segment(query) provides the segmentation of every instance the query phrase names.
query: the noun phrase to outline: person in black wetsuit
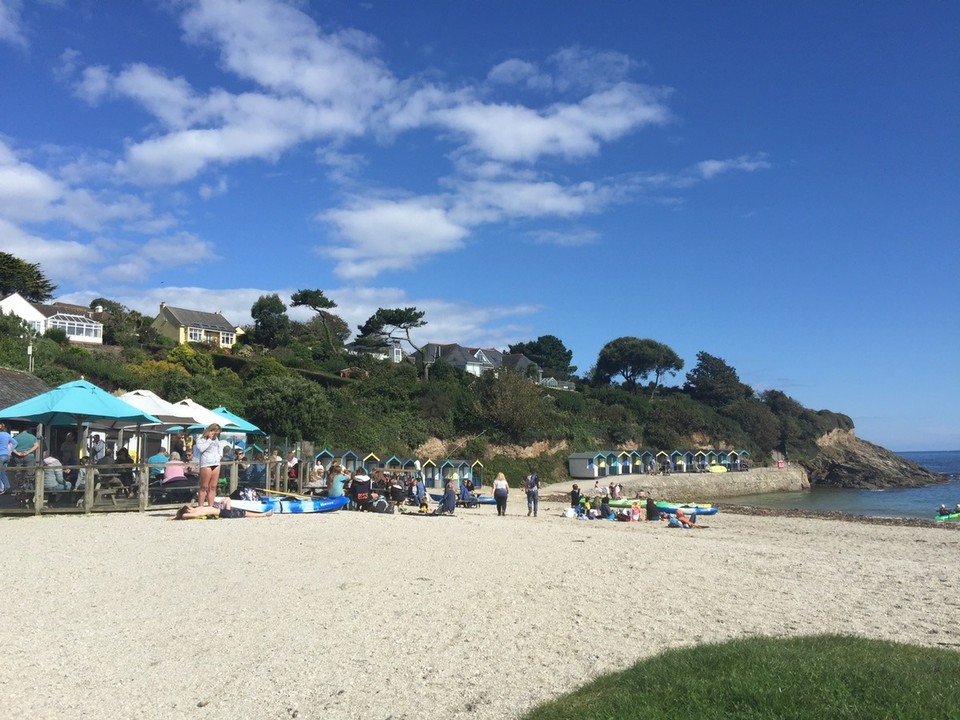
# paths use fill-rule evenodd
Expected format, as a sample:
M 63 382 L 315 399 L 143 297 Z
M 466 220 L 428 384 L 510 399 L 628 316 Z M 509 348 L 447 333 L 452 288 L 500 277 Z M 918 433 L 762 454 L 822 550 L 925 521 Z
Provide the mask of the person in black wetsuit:
M 648 497 L 646 501 L 646 519 L 649 521 L 656 521 L 660 519 L 660 511 L 652 497 Z

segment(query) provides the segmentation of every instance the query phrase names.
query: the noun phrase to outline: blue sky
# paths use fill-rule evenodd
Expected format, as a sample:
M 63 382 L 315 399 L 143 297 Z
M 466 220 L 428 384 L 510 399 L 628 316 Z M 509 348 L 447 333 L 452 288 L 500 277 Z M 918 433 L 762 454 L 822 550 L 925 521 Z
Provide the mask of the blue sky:
M 569 347 L 581 372 L 590 369 L 604 343 L 623 335 L 650 337 L 672 346 L 691 368 L 700 349 L 723 358 L 755 389 L 781 389 L 808 407 L 849 413 L 861 437 L 896 450 L 960 449 L 960 248 L 960 142 L 960 6 L 952 2 L 801 3 L 441 2 L 226 0 L 114 1 L 0 0 L 0 248 L 42 266 L 64 300 L 85 303 L 100 295 L 152 315 L 161 303 L 221 311 L 236 324 L 248 323 L 250 306 L 262 294 L 322 288 L 353 328 L 380 307 L 419 307 L 429 323 L 414 339 L 501 348 L 552 333 Z

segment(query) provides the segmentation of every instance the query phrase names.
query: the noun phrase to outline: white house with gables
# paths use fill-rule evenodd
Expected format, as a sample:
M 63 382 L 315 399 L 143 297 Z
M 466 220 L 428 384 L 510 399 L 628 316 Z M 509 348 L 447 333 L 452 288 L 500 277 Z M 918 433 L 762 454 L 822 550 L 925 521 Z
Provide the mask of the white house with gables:
M 420 351 L 426 366 L 441 360 L 468 373 L 479 377 L 482 373 L 501 368 L 507 368 L 528 376 L 537 382 L 541 382 L 542 374 L 540 368 L 524 355 L 506 353 L 490 348 L 467 347 L 456 344 L 427 343 Z
M 43 335 L 50 328 L 62 329 L 70 342 L 90 344 L 103 344 L 103 324 L 95 318 L 102 314 L 102 309 L 92 310 L 83 306 L 57 302 L 46 304 L 29 302 L 18 293 L 14 293 L 0 300 L 0 311 L 7 315 L 14 315 L 25 321 L 36 335 Z

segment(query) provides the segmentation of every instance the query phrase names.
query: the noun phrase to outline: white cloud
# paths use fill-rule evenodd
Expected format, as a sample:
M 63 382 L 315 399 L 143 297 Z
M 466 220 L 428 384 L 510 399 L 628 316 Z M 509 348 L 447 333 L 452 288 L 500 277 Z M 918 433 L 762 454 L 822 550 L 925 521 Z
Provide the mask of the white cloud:
M 546 217 L 567 217 L 578 216 L 599 206 L 603 201 L 602 194 L 590 183 L 566 187 L 554 182 L 507 180 L 494 181 L 479 180 L 461 185 L 450 213 L 451 218 L 466 225 L 497 222 L 506 219 Z
M 562 247 L 577 247 L 595 244 L 600 241 L 600 235 L 595 231 L 587 230 L 554 231 L 550 230 L 541 230 L 527 233 L 527 237 L 531 238 L 536 244 L 551 245 Z
M 22 5 L 21 0 L 0 0 L 0 42 L 6 42 L 17 46 L 24 47 L 28 44 L 26 38 L 23 32 L 21 15 Z
M 557 70 L 554 85 L 560 91 L 575 89 L 597 90 L 607 88 L 623 81 L 636 64 L 632 59 L 621 53 L 613 51 L 599 51 L 587 49 L 577 46 L 571 46 L 560 50 L 550 57 L 549 61 Z
M 47 222 L 64 220 L 79 228 L 94 230 L 113 220 L 134 220 L 148 217 L 151 212 L 150 205 L 136 196 L 102 193 L 98 196 L 88 189 L 72 187 L 31 164 L 21 161 L 10 147 L 0 140 L 0 216 L 12 222 Z
M 459 249 L 468 230 L 450 219 L 441 204 L 432 198 L 418 198 L 403 200 L 391 200 L 369 198 L 356 201 L 348 207 L 324 211 L 317 218 L 333 225 L 345 243 L 321 249 L 323 253 L 337 260 L 336 272 L 339 277 L 350 279 L 374 276 L 384 271 L 409 269 L 426 256 Z
M 532 63 L 514 58 L 503 62 L 491 69 L 487 76 L 487 81 L 494 84 L 515 85 L 525 86 L 529 89 L 543 91 L 550 90 L 553 86 L 553 79 L 547 74 L 540 72 L 539 68 Z
M 207 184 L 202 184 L 197 192 L 203 200 L 209 200 L 215 197 L 223 195 L 228 191 L 228 180 L 224 177 L 220 177 L 215 185 Z
M 772 167 L 765 153 L 742 155 L 736 158 L 721 160 L 707 160 L 696 164 L 696 172 L 704 179 L 708 180 L 721 174 L 737 170 L 745 172 L 751 172 Z
M 85 67 L 81 72 L 81 78 L 74 88 L 74 95 L 91 105 L 96 105 L 110 92 L 113 80 L 107 67 L 98 65 Z
M 611 141 L 647 125 L 666 123 L 671 116 L 664 102 L 665 91 L 629 83 L 621 83 L 608 89 L 592 94 L 575 104 L 557 104 L 540 111 L 522 105 L 490 104 L 474 101 L 436 110 L 431 115 L 434 122 L 463 134 L 472 148 L 490 158 L 508 162 L 534 162 L 545 156 L 553 155 L 573 159 L 598 154 L 602 141 Z

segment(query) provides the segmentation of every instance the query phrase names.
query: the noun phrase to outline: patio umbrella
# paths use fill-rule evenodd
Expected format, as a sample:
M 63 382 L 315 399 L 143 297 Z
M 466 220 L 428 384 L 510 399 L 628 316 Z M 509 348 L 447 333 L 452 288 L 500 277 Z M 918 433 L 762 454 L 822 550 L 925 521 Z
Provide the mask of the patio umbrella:
M 84 380 L 62 384 L 54 389 L 0 411 L 0 419 L 16 419 L 51 425 L 79 425 L 95 421 L 99 425 L 114 426 L 152 424 L 161 424 L 160 419 L 131 405 Z
M 222 429 L 228 432 L 243 432 L 242 429 L 227 422 L 226 418 L 208 409 L 188 397 L 172 405 L 185 411 L 194 421 L 190 429 L 201 429 L 215 423 L 221 426 Z
M 148 414 L 153 415 L 165 424 L 191 424 L 195 422 L 194 418 L 187 410 L 177 406 L 163 399 L 151 391 L 144 389 L 139 389 L 121 395 L 120 399 Z
M 231 412 L 224 407 L 220 406 L 211 411 L 221 416 L 232 426 L 238 427 L 240 431 L 249 434 L 257 434 L 264 435 L 266 434 L 255 425 Z

